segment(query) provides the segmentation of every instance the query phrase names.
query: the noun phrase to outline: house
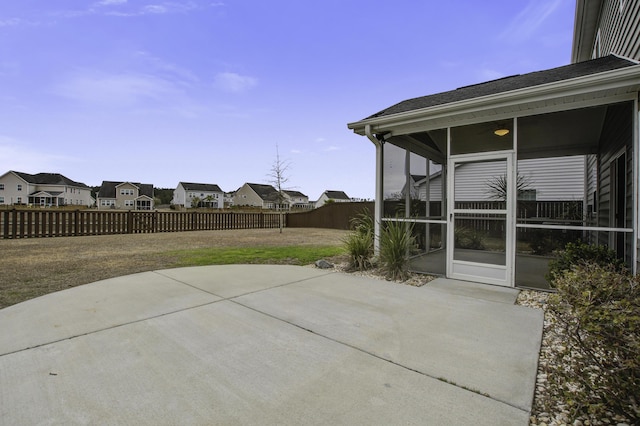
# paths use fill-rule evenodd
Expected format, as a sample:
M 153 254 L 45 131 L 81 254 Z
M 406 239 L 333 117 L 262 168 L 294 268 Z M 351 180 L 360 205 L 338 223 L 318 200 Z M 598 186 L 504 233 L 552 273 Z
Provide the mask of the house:
M 556 202 L 561 201 L 583 201 L 585 194 L 585 156 L 572 156 L 540 159 L 522 160 L 518 163 L 518 173 L 517 196 L 520 200 Z M 458 195 L 458 200 L 468 202 L 478 202 L 494 200 L 496 194 L 487 183 L 491 183 L 492 172 L 486 163 L 462 163 L 456 171 L 460 181 L 466 180 Z M 429 189 L 429 198 L 433 201 L 442 201 L 442 174 L 440 170 L 432 174 L 428 182 L 425 176 L 411 175 L 410 182 L 412 197 L 425 201 L 427 197 L 427 185 Z
M 294 207 L 304 208 L 308 208 L 309 205 L 307 196 L 298 191 L 283 190 L 281 195 L 272 185 L 250 183 L 246 183 L 235 192 L 233 198 L 233 204 L 236 206 L 258 207 L 262 209 L 279 210 L 288 210 Z
M 283 194 L 287 203 L 289 204 L 289 209 L 312 209 L 313 205 L 309 203 L 308 196 L 304 194 L 299 191 L 289 190 L 283 190 Z
M 130 182 L 108 181 L 103 181 L 97 195 L 97 203 L 98 209 L 138 210 L 152 210 L 154 206 L 153 184 L 143 184 Z
M 224 206 L 224 193 L 218 185 L 214 184 L 179 182 L 179 183 L 173 193 L 172 204 L 181 206 L 186 208 L 197 207 L 205 207 L 222 209 Z M 194 204 L 194 200 L 198 202 Z
M 388 220 L 407 223 L 417 242 L 410 259 L 411 270 L 444 275 L 450 278 L 498 285 L 543 288 L 547 286 L 544 276 L 554 249 L 561 248 L 568 242 L 579 240 L 610 247 L 635 273 L 638 269 L 639 169 L 640 13 L 640 2 L 604 0 L 577 0 L 572 59 L 569 65 L 490 81 L 402 101 L 359 121 L 349 123 L 348 128 L 368 139 L 376 148 L 375 246 L 379 250 L 380 225 Z M 537 210 L 538 201 L 548 197 L 555 200 L 576 200 L 572 203 L 558 203 L 557 209 L 541 212 Z M 411 198 L 411 176 L 425 176 L 420 199 Z M 536 181 L 535 193 L 519 191 L 527 174 Z M 494 197 L 480 195 L 490 187 L 494 187 Z M 542 175 L 541 165 L 549 166 Z M 574 182 L 582 175 L 582 184 Z M 390 195 L 402 193 L 404 198 Z
M 315 203 L 316 208 L 320 207 L 328 202 L 347 202 L 352 201 L 345 192 L 341 191 L 333 190 L 325 190 L 321 195 Z
M 263 209 L 275 209 L 277 205 L 281 205 L 285 204 L 284 196 L 280 197 L 277 190 L 272 185 L 251 183 L 246 183 L 236 191 L 233 198 L 233 202 L 234 206 L 245 207 L 257 207 Z
M 0 205 L 25 205 L 45 207 L 55 207 L 71 205 L 90 206 L 94 204 L 94 200 L 91 195 L 91 189 L 83 183 L 76 182 L 58 173 L 39 173 L 34 175 L 15 171 L 8 171 L 0 177 Z

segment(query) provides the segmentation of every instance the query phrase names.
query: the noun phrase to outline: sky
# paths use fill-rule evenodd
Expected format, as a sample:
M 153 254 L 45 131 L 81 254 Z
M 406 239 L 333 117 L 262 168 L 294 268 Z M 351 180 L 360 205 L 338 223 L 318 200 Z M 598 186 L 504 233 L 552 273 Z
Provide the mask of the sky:
M 286 166 L 284 187 L 302 192 L 314 201 L 326 190 L 344 190 L 350 197 L 373 199 L 375 186 L 375 147 L 367 138 L 354 134 L 347 126 L 400 101 L 507 76 L 570 64 L 575 0 L 94 0 L 19 0 L 0 3 L 0 175 L 7 171 L 59 173 L 92 187 L 105 180 L 147 183 L 159 188 L 175 188 L 179 182 L 213 183 L 228 192 L 249 183 L 270 183 L 277 155 Z

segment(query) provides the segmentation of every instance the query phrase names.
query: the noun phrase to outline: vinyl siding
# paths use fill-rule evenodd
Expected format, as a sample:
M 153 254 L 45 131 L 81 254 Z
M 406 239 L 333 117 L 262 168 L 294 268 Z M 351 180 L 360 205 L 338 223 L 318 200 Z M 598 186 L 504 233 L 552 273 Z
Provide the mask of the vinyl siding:
M 640 60 L 640 21 L 640 2 L 633 0 L 626 0 L 622 2 L 619 0 L 609 0 L 604 2 L 598 26 L 598 31 L 595 43 L 592 50 L 594 53 L 593 58 L 598 57 L 605 56 L 611 53 L 636 60 Z
M 526 177 L 530 183 L 528 189 L 536 189 L 536 201 L 565 201 L 582 200 L 584 196 L 584 156 L 579 156 L 521 160 L 517 164 L 519 174 Z M 456 195 L 456 201 L 483 201 L 491 199 L 487 189 L 487 182 L 496 175 L 495 163 L 472 163 L 459 166 L 456 171 L 457 186 Z M 442 194 L 441 175 L 432 179 L 430 189 L 432 201 L 440 201 Z M 419 195 L 422 200 L 426 200 L 426 189 L 424 183 L 419 186 Z

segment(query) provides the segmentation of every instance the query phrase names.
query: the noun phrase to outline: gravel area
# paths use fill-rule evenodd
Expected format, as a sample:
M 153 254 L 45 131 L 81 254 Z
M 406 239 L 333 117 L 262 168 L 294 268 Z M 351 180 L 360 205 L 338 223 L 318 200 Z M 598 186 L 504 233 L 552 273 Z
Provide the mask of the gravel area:
M 549 293 L 529 290 L 522 290 L 519 295 L 516 304 L 544 310 L 545 314 L 543 338 L 539 358 L 538 372 L 533 407 L 530 419 L 530 426 L 552 426 L 569 425 L 573 426 L 604 425 L 629 426 L 633 424 L 627 419 L 610 413 L 606 417 L 595 419 L 590 419 L 586 417 L 570 418 L 570 414 L 566 407 L 560 394 L 547 380 L 549 368 L 554 361 L 553 353 L 564 348 L 566 340 L 560 327 L 556 325 L 555 317 L 546 309 Z M 545 411 L 544 404 L 548 407 L 549 411 Z

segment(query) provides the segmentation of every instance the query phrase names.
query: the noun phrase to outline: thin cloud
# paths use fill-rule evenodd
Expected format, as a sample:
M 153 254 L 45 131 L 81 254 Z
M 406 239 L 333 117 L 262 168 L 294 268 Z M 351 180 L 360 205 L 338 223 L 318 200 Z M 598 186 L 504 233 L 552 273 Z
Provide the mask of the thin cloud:
M 128 0 L 103 0 L 96 3 L 94 3 L 94 5 L 99 7 L 102 6 L 106 6 L 119 5 L 127 3 Z
M 134 73 L 127 73 L 111 74 L 92 71 L 84 71 L 71 76 L 54 87 L 53 92 L 58 95 L 77 101 L 93 103 L 121 105 L 135 105 L 149 101 L 166 102 L 178 96 L 182 93 L 181 89 L 169 81 L 153 75 Z
M 0 19 L 0 28 L 3 27 L 9 27 L 16 26 L 20 25 L 23 21 L 17 18 L 10 18 L 8 19 Z
M 39 151 L 29 147 L 28 143 L 8 136 L 0 135 L 0 169 L 3 173 L 9 170 L 31 173 L 35 173 L 45 171 L 55 171 L 59 169 L 62 163 L 75 163 L 79 161 L 77 158 Z
M 558 8 L 563 0 L 550 0 L 544 1 L 536 0 L 532 0 L 509 24 L 500 36 L 501 40 L 502 39 L 518 42 L 530 39 L 542 25 Z
M 241 75 L 236 73 L 226 72 L 216 74 L 214 81 L 214 86 L 219 89 L 229 92 L 238 93 L 245 92 L 255 87 L 258 83 L 257 79 L 253 77 Z

